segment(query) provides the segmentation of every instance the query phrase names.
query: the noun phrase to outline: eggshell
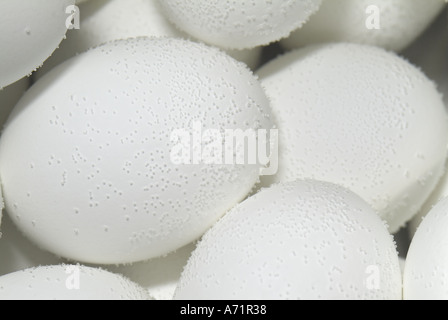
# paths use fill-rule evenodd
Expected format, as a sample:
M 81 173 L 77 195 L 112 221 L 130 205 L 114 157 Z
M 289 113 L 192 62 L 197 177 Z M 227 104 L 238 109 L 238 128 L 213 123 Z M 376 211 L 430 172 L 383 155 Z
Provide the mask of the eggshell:
M 122 276 L 118 275 L 99 269 L 76 265 L 60 265 L 56 266 L 46 266 L 29 269 L 10 274 L 0 277 L 0 300 L 106 300 L 148 300 L 150 299 L 145 290 Z
M 111 41 L 116 40 L 145 36 L 152 37 L 166 37 L 187 38 L 187 35 L 177 30 L 162 14 L 156 0 L 97 0 L 84 3 L 79 6 L 80 18 L 80 30 L 70 30 L 67 34 L 67 39 L 62 42 L 60 47 L 45 63 L 41 69 L 39 69 L 35 76 L 37 80 L 54 67 L 77 54 L 85 52 L 89 49 Z M 227 51 L 230 55 L 238 60 L 245 62 L 249 66 L 253 68 L 257 67 L 261 52 L 261 48 L 257 48 L 252 50 L 233 50 Z
M 308 20 L 310 16 L 318 10 L 322 1 L 318 0 L 273 0 L 269 1 L 249 0 L 245 1 L 213 0 L 180 1 L 175 0 L 159 0 L 161 7 L 168 18 L 182 30 L 207 43 L 230 49 L 247 49 L 277 41 L 287 36 L 294 30 L 300 27 Z
M 420 67 L 422 70 L 430 79 L 435 81 L 438 89 L 443 95 L 443 99 L 446 107 L 448 107 L 448 77 L 445 76 L 448 74 L 448 61 L 446 57 L 448 56 L 448 28 L 448 14 L 442 13 L 424 34 L 402 53 L 404 57 L 414 64 Z M 425 215 L 430 211 L 435 204 L 448 195 L 448 177 L 445 166 L 445 173 L 434 190 L 419 211 L 408 224 L 409 237 L 413 237 L 417 228 Z
M 111 266 L 105 266 L 106 269 L 115 273 L 121 274 L 138 284 L 147 290 L 150 296 L 156 300 L 172 300 L 177 285 L 184 267 L 186 264 L 192 252 L 196 248 L 195 243 L 192 243 L 166 256 L 152 259 L 148 261 L 135 263 L 131 265 Z
M 140 261 L 167 254 L 195 240 L 229 209 L 244 198 L 258 179 L 261 167 L 259 163 L 243 165 L 217 164 L 175 164 L 170 156 L 176 143 L 172 135 L 175 130 L 185 130 L 190 135 L 196 122 L 204 128 L 254 130 L 272 127 L 268 101 L 258 81 L 247 67 L 214 48 L 188 41 L 168 38 L 158 39 L 138 38 L 110 43 L 68 60 L 48 74 L 34 85 L 15 108 L 5 128 L 0 143 L 0 171 L 7 210 L 13 220 L 24 233 L 41 247 L 60 256 L 87 263 L 104 264 L 118 264 Z
M 0 53 L 0 88 L 7 86 L 24 77 L 30 74 L 44 62 L 58 46 L 67 31 L 66 22 L 69 16 L 66 12 L 67 6 L 74 4 L 74 0 L 4 0 L 0 2 L 0 38 L 2 43 Z
M 370 207 L 359 197 L 346 189 L 329 183 L 314 181 L 298 181 L 277 185 L 263 190 L 234 208 L 207 232 L 197 246 L 187 264 L 175 293 L 175 299 L 267 299 L 401 299 L 401 275 L 397 253 L 392 238 L 384 224 Z
M 422 222 L 416 232 L 412 240 L 408 253 L 405 266 L 403 287 L 404 291 L 404 299 L 409 300 L 444 300 L 448 299 L 448 286 L 447 282 L 448 258 L 447 252 L 448 236 L 447 232 L 448 224 L 448 198 L 444 198 L 431 210 Z
M 0 276 L 34 267 L 58 264 L 63 262 L 63 260 L 47 252 L 43 251 L 38 248 L 23 235 L 20 232 L 14 225 L 6 213 L 2 223 L 0 245 Z
M 445 167 L 445 172 L 442 178 L 439 182 L 434 190 L 426 201 L 415 216 L 409 221 L 408 226 L 408 231 L 410 239 L 412 239 L 416 232 L 420 224 L 431 209 L 442 199 L 448 196 L 448 173 Z
M 8 117 L 10 113 L 16 104 L 23 95 L 28 88 L 29 88 L 30 82 L 28 78 L 22 78 L 22 79 L 7 87 L 0 89 L 0 128 L 2 128 Z
M 390 50 L 400 51 L 406 47 L 420 35 L 442 9 L 446 1 L 441 0 L 339 0 L 323 0 L 321 8 L 303 28 L 292 33 L 290 37 L 281 42 L 286 48 L 290 49 L 316 43 L 333 42 L 350 42 L 380 46 Z M 373 25 L 377 20 L 379 25 Z
M 441 97 L 434 84 L 419 70 L 401 58 L 380 48 L 355 44 L 330 44 L 313 46 L 286 54 L 263 67 L 258 73 L 268 96 L 279 128 L 280 144 L 278 173 L 270 180 L 279 181 L 292 181 L 299 178 L 309 178 L 341 184 L 358 194 L 372 206 L 389 225 L 389 230 L 394 233 L 417 212 L 430 194 L 443 174 L 448 140 L 448 127 L 447 116 Z

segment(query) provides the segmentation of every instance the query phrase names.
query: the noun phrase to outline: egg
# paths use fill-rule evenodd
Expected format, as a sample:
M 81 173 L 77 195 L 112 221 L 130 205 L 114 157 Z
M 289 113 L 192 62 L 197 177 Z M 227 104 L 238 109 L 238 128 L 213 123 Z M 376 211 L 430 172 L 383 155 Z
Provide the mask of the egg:
M 448 54 L 448 41 L 445 41 L 448 35 L 447 24 L 448 26 L 448 17 L 445 13 L 440 15 L 437 19 L 424 34 L 401 54 L 411 62 L 419 66 L 426 75 L 431 79 L 436 82 L 438 89 L 443 95 L 443 99 L 446 107 L 448 106 L 448 79 L 445 74 L 448 74 L 448 62 L 446 58 Z M 409 237 L 413 237 L 421 221 L 437 202 L 448 195 L 448 177 L 445 166 L 445 173 L 434 190 L 416 215 L 412 219 L 408 225 Z
M 412 239 L 416 232 L 420 224 L 431 209 L 442 199 L 448 196 L 448 173 L 445 167 L 445 172 L 443 176 L 429 197 L 422 206 L 419 210 L 417 214 L 409 221 L 408 225 L 408 229 L 409 237 Z
M 2 42 L 0 53 L 0 89 L 9 85 L 30 74 L 40 66 L 52 53 L 58 46 L 67 31 L 66 22 L 69 16 L 66 12 L 67 7 L 74 4 L 74 0 L 40 0 L 36 1 L 22 0 L 4 0 L 0 2 L 0 38 Z
M 13 273 L 0 277 L 0 300 L 148 300 L 150 299 L 145 290 L 134 283 L 123 277 L 100 269 L 87 267 L 78 265 L 57 265 L 33 268 Z
M 384 224 L 368 204 L 349 190 L 330 183 L 309 180 L 279 184 L 261 191 L 235 207 L 209 230 L 198 244 L 185 268 L 175 293 L 175 299 L 240 300 L 305 299 L 401 299 L 401 275 L 398 258 L 392 237 Z
M 209 161 L 207 152 L 219 156 L 218 146 L 222 141 L 210 131 L 248 131 L 268 130 L 273 127 L 268 101 L 257 79 L 247 67 L 214 48 L 188 41 L 168 38 L 155 39 L 139 38 L 113 42 L 96 48 L 69 60 L 55 68 L 28 90 L 9 118 L 0 141 L 0 172 L 7 211 L 18 228 L 40 247 L 59 256 L 86 263 L 103 264 L 122 264 L 145 260 L 167 254 L 197 239 L 225 212 L 244 198 L 259 178 L 263 162 L 245 163 Z
M 447 214 L 448 206 L 448 198 L 444 198 L 427 215 L 418 228 L 413 238 L 407 255 L 403 281 L 404 300 L 444 300 L 448 299 L 447 271 L 448 265 L 448 257 L 447 253 L 448 245 L 448 236 L 446 231 L 448 227 L 448 218 Z
M 0 250 L 0 276 L 34 267 L 53 265 L 62 263 L 63 260 L 47 252 L 43 251 L 38 248 L 31 242 L 16 228 L 6 213 L 5 213 L 1 227 Z
M 415 215 L 432 191 L 443 174 L 448 140 L 448 127 L 447 116 L 441 96 L 436 87 L 421 71 L 393 53 L 371 46 L 341 43 L 342 44 L 316 45 L 291 52 L 271 62 L 257 72 L 271 102 L 272 111 L 279 128 L 279 169 L 277 174 L 264 180 L 264 184 L 308 178 L 332 182 L 350 189 L 367 201 L 389 225 L 390 232 L 394 233 Z
M 45 63 L 34 76 L 37 80 L 50 70 L 62 62 L 78 54 L 110 41 L 144 36 L 153 37 L 166 37 L 187 38 L 187 35 L 177 30 L 161 13 L 156 0 L 96 0 L 81 4 L 79 7 L 80 19 L 80 29 L 70 30 L 67 34 L 67 39 L 62 42 L 60 47 Z M 236 59 L 244 62 L 254 69 L 258 64 L 261 52 L 261 48 L 256 48 L 252 50 L 230 50 L 226 52 Z
M 351 42 L 379 46 L 391 50 L 400 51 L 406 47 L 423 32 L 442 9 L 446 1 L 440 0 L 337 0 L 323 0 L 320 10 L 310 18 L 309 22 L 300 29 L 292 33 L 289 38 L 281 42 L 286 48 L 291 49 L 317 43 L 336 42 Z
M 105 269 L 115 273 L 121 274 L 138 284 L 147 290 L 149 295 L 156 300 L 172 300 L 177 285 L 181 275 L 182 271 L 195 247 L 195 243 L 192 243 L 166 256 L 152 259 L 148 261 L 135 263 L 130 265 L 112 266 L 104 266 Z
M 29 88 L 30 82 L 28 78 L 22 78 L 22 79 L 0 90 L 0 128 L 2 128 L 8 117 L 10 113 L 16 104 L 20 99 L 28 88 Z
M 310 16 L 318 10 L 322 1 L 318 0 L 272 0 L 268 1 L 250 0 L 245 1 L 213 0 L 180 1 L 175 0 L 159 0 L 160 5 L 167 17 L 183 31 L 207 43 L 230 49 L 245 49 L 268 44 L 286 37 L 294 30 L 300 27 L 308 20 Z

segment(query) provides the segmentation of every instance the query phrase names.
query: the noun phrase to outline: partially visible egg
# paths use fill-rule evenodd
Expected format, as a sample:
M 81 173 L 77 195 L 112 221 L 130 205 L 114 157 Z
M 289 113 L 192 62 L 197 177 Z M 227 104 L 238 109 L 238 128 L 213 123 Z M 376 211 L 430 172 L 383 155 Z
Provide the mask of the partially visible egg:
M 139 38 L 113 42 L 96 48 L 69 60 L 55 68 L 32 87 L 21 100 L 10 117 L 0 141 L 0 172 L 7 211 L 19 229 L 39 246 L 59 256 L 88 263 L 103 264 L 119 264 L 140 261 L 167 254 L 191 242 L 202 235 L 219 217 L 245 197 L 259 177 L 262 162 L 240 164 L 224 162 L 223 143 L 225 130 L 257 131 L 272 128 L 269 103 L 257 79 L 248 68 L 217 49 L 189 41 L 169 38 L 152 39 Z M 212 129 L 219 135 L 206 135 Z
M 394 233 L 416 214 L 443 174 L 448 140 L 448 118 L 441 96 L 436 87 L 420 70 L 396 55 L 380 48 L 355 44 L 332 44 L 312 46 L 289 53 L 267 64 L 258 73 L 267 94 L 271 101 L 271 107 L 279 128 L 280 144 L 278 173 L 270 179 L 276 182 L 307 178 L 327 181 L 342 185 L 357 193 L 370 204 L 389 225 L 389 230 Z M 269 179 L 265 179 L 266 184 L 270 183 Z
M 22 79 L 0 90 L 0 130 L 1 130 L 9 115 L 12 110 L 28 88 L 29 88 L 30 84 L 29 78 L 22 78 Z
M 448 253 L 448 235 L 447 231 L 448 227 L 448 198 L 444 198 L 427 215 L 418 228 L 413 238 L 407 255 L 403 282 L 404 300 L 444 300 L 448 299 Z
M 401 275 L 398 257 L 393 240 L 385 225 L 371 208 L 358 196 L 343 188 L 329 183 L 314 181 L 298 181 L 277 185 L 261 191 L 235 207 L 210 229 L 198 244 L 187 264 L 175 293 L 175 299 L 245 300 L 299 299 L 401 299 Z
M 144 289 L 122 276 L 99 269 L 77 265 L 56 265 L 54 266 L 44 266 L 23 270 L 0 277 L 0 300 L 147 300 L 151 299 Z
M 423 32 L 442 9 L 446 1 L 440 0 L 327 0 L 323 0 L 320 10 L 310 18 L 309 22 L 300 29 L 292 33 L 290 37 L 281 42 L 288 49 L 296 48 L 311 44 L 329 42 L 350 42 L 380 46 L 390 50 L 400 51 L 406 47 Z
M 0 39 L 1 43 L 0 58 L 0 88 L 7 86 L 30 74 L 38 68 L 54 51 L 64 37 L 67 30 L 66 22 L 70 15 L 66 13 L 67 6 L 74 4 L 74 0 L 4 0 L 0 2 Z
M 448 173 L 445 167 L 445 172 L 443 176 L 439 182 L 436 187 L 415 216 L 409 221 L 408 226 L 408 231 L 410 239 L 412 239 L 416 232 L 420 224 L 425 217 L 440 200 L 448 196 Z
M 249 0 L 245 1 L 211 0 L 180 1 L 176 0 L 159 0 L 160 5 L 168 18 L 183 31 L 207 43 L 230 49 L 246 49 L 274 42 L 288 36 L 291 32 L 300 27 L 319 9 L 322 0 L 273 0 L 269 1 Z
M 166 256 L 152 259 L 148 261 L 135 263 L 130 265 L 110 266 L 104 266 L 104 268 L 112 272 L 121 274 L 138 284 L 147 290 L 150 296 L 156 300 L 172 300 L 174 293 L 182 272 L 192 252 L 196 247 L 194 243 L 192 243 Z
M 45 63 L 38 71 L 35 76 L 38 79 L 50 70 L 62 62 L 78 54 L 105 43 L 111 41 L 145 36 L 150 37 L 166 37 L 187 38 L 187 35 L 177 30 L 163 15 L 160 10 L 156 0 L 96 0 L 81 4 L 79 8 L 80 18 L 80 29 L 70 30 L 67 34 L 67 39 L 62 42 L 60 47 Z M 235 58 L 248 64 L 251 68 L 255 68 L 258 64 L 261 52 L 261 48 L 256 48 L 252 50 L 229 50 L 228 53 Z
M 438 90 L 442 93 L 445 106 L 448 109 L 448 77 L 446 76 L 448 73 L 448 41 L 445 40 L 448 39 L 448 15 L 443 12 L 424 34 L 402 53 L 404 57 L 414 64 L 420 67 L 427 76 L 436 83 Z M 435 204 L 448 195 L 448 178 L 447 167 L 445 167 L 445 173 L 434 190 L 419 211 L 408 224 L 409 236 L 412 238 L 422 220 Z
M 16 228 L 6 213 L 5 213 L 1 227 L 0 250 L 0 276 L 34 267 L 59 264 L 64 261 L 50 253 L 41 250 L 37 247 L 29 240 Z

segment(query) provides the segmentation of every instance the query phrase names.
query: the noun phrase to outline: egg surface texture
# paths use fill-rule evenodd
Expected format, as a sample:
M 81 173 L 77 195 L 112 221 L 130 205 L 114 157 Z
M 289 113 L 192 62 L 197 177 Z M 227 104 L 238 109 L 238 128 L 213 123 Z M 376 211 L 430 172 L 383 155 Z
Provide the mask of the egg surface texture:
M 13 273 L 0 277 L 0 299 L 3 300 L 148 300 L 150 299 L 145 290 L 129 280 L 121 276 L 99 269 L 76 265 L 58 265 L 33 268 Z
M 290 181 L 307 178 L 328 181 L 345 186 L 359 195 L 370 204 L 389 225 L 389 230 L 394 233 L 417 212 L 443 175 L 448 135 L 447 116 L 441 96 L 434 84 L 418 69 L 396 55 L 379 48 L 355 44 L 331 44 L 313 46 L 291 52 L 269 63 L 258 72 L 271 104 L 272 110 L 278 124 L 280 137 L 279 170 L 273 181 Z
M 66 13 L 67 7 L 74 4 L 74 0 L 4 0 L 0 2 L 0 40 L 1 44 L 0 57 L 0 88 L 7 86 L 35 71 L 52 53 L 58 46 L 66 34 L 67 29 L 66 22 L 70 15 Z
M 261 166 L 257 164 L 232 164 L 207 157 L 207 151 L 219 157 L 219 135 L 205 134 L 213 129 L 215 134 L 225 130 L 249 130 L 268 129 L 272 127 L 268 101 L 258 81 L 248 68 L 215 48 L 183 40 L 138 38 L 113 42 L 73 58 L 55 68 L 32 87 L 13 111 L 0 141 L 0 171 L 7 210 L 15 224 L 32 240 L 41 247 L 60 256 L 83 262 L 102 264 L 130 263 L 164 255 L 191 242 L 200 236 L 225 212 L 244 198 L 258 179 Z M 210 144 L 216 147 L 211 152 Z
M 431 210 L 423 220 L 417 230 L 413 238 L 407 255 L 404 274 L 403 291 L 404 299 L 409 300 L 444 300 L 448 299 L 448 286 L 447 282 L 448 258 L 448 235 L 446 231 L 448 227 L 448 198 L 444 198 Z
M 315 181 L 297 181 L 278 185 L 263 190 L 234 208 L 225 216 L 202 238 L 184 270 L 175 294 L 175 299 L 364 299 L 401 299 L 401 273 L 397 254 L 392 238 L 384 224 L 370 207 L 360 198 L 352 192 L 333 184 Z
M 169 19 L 182 30 L 207 43 L 230 49 L 247 49 L 277 41 L 287 36 L 294 30 L 300 27 L 308 20 L 311 15 L 317 11 L 322 1 L 318 0 L 246 0 L 242 1 L 204 0 L 187 1 L 171 0 L 159 0 L 160 5 Z
M 165 37 L 188 38 L 188 35 L 180 31 L 164 17 L 156 0 L 96 0 L 91 2 L 81 4 L 79 7 L 81 29 L 75 30 L 69 30 L 67 34 L 67 38 L 61 43 L 60 47 L 44 64 L 35 75 L 37 79 L 41 77 L 47 72 L 62 62 L 80 53 L 82 53 L 92 48 L 111 41 L 145 36 L 150 37 Z M 245 63 L 250 67 L 254 69 L 258 64 L 261 52 L 261 47 L 248 50 L 229 50 L 226 52 L 236 59 Z
M 443 8 L 446 1 L 440 0 L 336 0 L 323 0 L 320 10 L 310 18 L 309 22 L 300 29 L 292 33 L 290 37 L 281 42 L 288 49 L 297 48 L 309 44 L 329 42 L 350 42 L 380 46 L 390 50 L 400 51 L 406 47 L 420 35 Z

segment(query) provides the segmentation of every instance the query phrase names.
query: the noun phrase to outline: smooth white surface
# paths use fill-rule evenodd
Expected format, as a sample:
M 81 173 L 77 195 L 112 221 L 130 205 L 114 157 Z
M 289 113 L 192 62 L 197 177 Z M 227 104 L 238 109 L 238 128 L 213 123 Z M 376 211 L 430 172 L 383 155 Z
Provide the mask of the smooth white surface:
M 156 300 L 172 300 L 177 285 L 184 267 L 196 246 L 192 243 L 164 257 L 155 258 L 148 261 L 135 263 L 131 265 L 113 266 L 105 266 L 106 269 L 112 272 L 121 274 L 138 284 L 147 290 L 150 296 Z
M 327 299 L 401 299 L 401 275 L 398 258 L 392 237 L 384 224 L 367 204 L 354 193 L 332 184 L 314 181 L 298 181 L 279 185 L 263 190 L 234 208 L 207 232 L 197 246 L 186 266 L 175 294 L 176 299 Z M 377 283 L 371 281 L 372 276 L 377 277 Z
M 29 269 L 10 274 L 0 277 L 0 300 L 106 300 L 149 300 L 150 298 L 145 290 L 122 276 L 111 273 L 104 270 L 82 266 L 59 265 L 57 266 L 46 266 Z M 79 268 L 79 289 L 76 289 L 75 271 L 69 268 Z
M 273 61 L 258 71 L 260 78 L 268 96 L 279 128 L 280 140 L 279 171 L 273 181 L 292 181 L 299 178 L 309 178 L 327 181 L 343 185 L 361 196 L 388 222 L 390 231 L 395 232 L 418 211 L 432 191 L 443 174 L 448 140 L 447 116 L 442 99 L 433 82 L 427 79 L 419 70 L 396 55 L 379 48 L 354 44 L 335 44 L 331 45 L 314 46 L 287 54 Z M 269 178 L 264 183 L 269 184 Z
M 22 79 L 0 90 L 0 128 L 2 129 L 4 124 L 6 121 L 10 113 L 19 100 L 23 95 L 28 88 L 29 88 L 30 82 L 28 78 L 22 78 Z
M 5 214 L 3 220 L 1 228 L 0 249 L 0 276 L 34 267 L 59 264 L 63 262 L 62 259 L 42 250 L 37 247 L 23 235 L 20 232 L 13 224 L 7 214 Z
M 272 125 L 268 101 L 259 83 L 247 67 L 214 48 L 184 40 L 139 38 L 114 42 L 97 48 L 64 63 L 43 78 L 32 87 L 14 110 L 5 128 L 0 144 L 0 171 L 7 210 L 18 227 L 41 247 L 58 255 L 87 263 L 108 264 L 130 263 L 164 255 L 195 240 L 229 209 L 244 198 L 258 179 L 260 165 L 175 165 L 170 158 L 171 148 L 178 143 L 170 140 L 173 130 L 184 129 L 191 133 L 195 121 L 201 121 L 203 128 L 230 129 L 270 129 Z
M 448 235 L 447 231 L 448 227 L 448 198 L 444 198 L 430 211 L 420 225 L 414 236 L 409 249 L 406 261 L 403 286 L 404 290 L 404 299 L 409 300 L 444 300 L 448 299 L 448 285 L 447 281 L 448 259 Z
M 399 51 L 406 47 L 421 34 L 441 10 L 446 2 L 441 0 L 323 0 L 322 6 L 316 14 L 311 17 L 309 22 L 300 29 L 292 33 L 290 37 L 281 42 L 288 49 L 296 48 L 315 43 L 332 42 L 350 42 L 380 46 L 390 50 Z M 368 11 L 369 6 L 375 6 L 379 11 L 379 23 L 380 29 L 368 29 L 365 20 L 370 21 L 373 11 Z
M 74 4 L 74 0 L 2 0 L 0 3 L 0 37 L 1 41 L 0 60 L 0 88 L 5 87 L 30 74 L 38 68 L 52 53 L 56 49 L 63 38 L 67 30 L 65 22 L 69 15 L 65 13 L 67 6 Z
M 38 71 L 35 75 L 37 79 L 62 62 L 78 54 L 105 43 L 116 40 L 147 36 L 148 37 L 166 37 L 187 38 L 188 36 L 180 31 L 163 16 L 156 0 L 97 0 L 84 3 L 79 6 L 80 16 L 80 29 L 76 30 L 69 30 L 67 34 L 67 39 L 62 42 L 60 47 L 45 63 Z M 261 48 L 256 48 L 252 50 L 229 50 L 228 53 L 235 58 L 246 63 L 250 68 L 255 68 L 259 61 Z
M 268 44 L 286 37 L 294 30 L 300 27 L 308 20 L 310 16 L 318 10 L 322 0 L 251 0 L 241 1 L 219 0 L 200 0 L 190 1 L 168 0 L 158 0 L 167 17 L 183 31 L 202 41 L 225 48 L 234 49 L 245 49 Z

